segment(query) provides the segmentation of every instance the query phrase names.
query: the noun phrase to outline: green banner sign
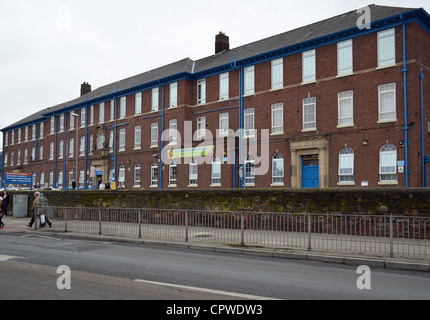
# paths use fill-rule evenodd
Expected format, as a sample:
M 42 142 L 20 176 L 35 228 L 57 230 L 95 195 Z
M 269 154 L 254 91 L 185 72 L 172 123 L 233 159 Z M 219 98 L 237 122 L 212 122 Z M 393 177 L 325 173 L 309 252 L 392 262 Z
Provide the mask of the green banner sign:
M 171 159 L 189 158 L 204 157 L 208 155 L 212 155 L 214 152 L 214 146 L 212 145 L 210 146 L 201 146 L 193 148 L 192 147 L 188 148 L 180 149 L 173 149 L 169 150 L 168 154 Z

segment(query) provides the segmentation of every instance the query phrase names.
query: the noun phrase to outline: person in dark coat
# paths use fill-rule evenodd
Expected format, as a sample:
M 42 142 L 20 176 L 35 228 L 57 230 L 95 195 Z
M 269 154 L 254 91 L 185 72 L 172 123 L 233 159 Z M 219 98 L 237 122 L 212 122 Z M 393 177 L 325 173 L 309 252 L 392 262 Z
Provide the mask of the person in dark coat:
M 0 197 L 0 230 L 4 228 L 5 224 L 2 221 L 3 218 L 5 205 L 4 206 L 3 198 Z
M 7 216 L 7 211 L 9 203 L 10 198 L 6 190 L 4 190 L 2 198 L 3 198 L 4 208 L 4 216 Z

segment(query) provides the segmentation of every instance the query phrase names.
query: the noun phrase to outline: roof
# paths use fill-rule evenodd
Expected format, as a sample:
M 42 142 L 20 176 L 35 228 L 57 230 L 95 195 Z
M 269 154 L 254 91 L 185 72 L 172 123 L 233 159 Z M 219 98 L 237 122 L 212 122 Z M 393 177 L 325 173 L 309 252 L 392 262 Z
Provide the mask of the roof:
M 249 64 L 254 64 L 263 60 L 273 59 L 275 55 L 283 56 L 295 51 L 302 51 L 314 44 L 325 45 L 330 40 L 330 36 L 338 35 L 334 38 L 339 42 L 340 35 L 351 37 L 353 35 L 358 36 L 363 34 L 357 27 L 357 21 L 361 14 L 355 10 L 337 16 L 277 35 L 194 61 L 189 58 L 184 59 L 138 75 L 103 86 L 94 90 L 88 94 L 73 100 L 37 112 L 1 130 L 8 131 L 18 127 L 43 121 L 48 117 L 59 113 L 81 108 L 86 105 L 91 105 L 110 100 L 116 97 L 122 96 L 154 87 L 181 79 L 186 78 L 194 79 L 211 73 L 215 74 L 233 67 L 234 63 Z M 419 11 L 426 20 L 425 22 L 430 29 L 430 16 L 422 9 L 406 8 L 370 5 L 372 28 L 366 32 L 374 32 L 378 30 L 372 27 L 378 22 L 393 17 L 400 17 L 404 14 Z M 346 34 L 347 29 L 351 31 Z

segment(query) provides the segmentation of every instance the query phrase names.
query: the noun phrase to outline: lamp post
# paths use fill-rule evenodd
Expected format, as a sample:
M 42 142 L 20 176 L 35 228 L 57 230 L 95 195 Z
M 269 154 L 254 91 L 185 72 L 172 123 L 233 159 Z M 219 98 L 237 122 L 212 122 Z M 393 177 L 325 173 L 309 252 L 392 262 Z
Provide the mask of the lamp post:
M 73 112 L 71 113 L 71 117 L 76 118 L 76 143 L 75 141 L 76 147 L 76 156 L 75 154 L 76 160 L 76 169 L 75 173 L 76 189 L 78 189 L 78 151 L 79 153 L 78 144 L 78 137 L 79 115 Z

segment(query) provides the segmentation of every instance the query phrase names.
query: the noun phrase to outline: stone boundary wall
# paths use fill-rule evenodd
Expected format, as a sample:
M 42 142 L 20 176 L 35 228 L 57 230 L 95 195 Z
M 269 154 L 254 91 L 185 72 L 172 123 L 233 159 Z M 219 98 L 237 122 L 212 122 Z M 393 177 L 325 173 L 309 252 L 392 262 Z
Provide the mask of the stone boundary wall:
M 389 214 L 411 216 L 430 216 L 430 189 L 422 188 L 393 188 L 381 189 L 325 189 L 311 190 L 275 189 L 219 190 L 170 190 L 166 191 L 126 190 L 68 191 L 42 191 L 52 206 L 71 207 L 105 207 L 179 209 L 264 212 L 315 213 L 331 213 L 385 215 Z M 34 192 L 19 192 L 29 194 L 28 206 L 29 216 L 34 198 Z M 13 195 L 18 192 L 9 191 L 11 197 L 9 213 L 13 214 Z

